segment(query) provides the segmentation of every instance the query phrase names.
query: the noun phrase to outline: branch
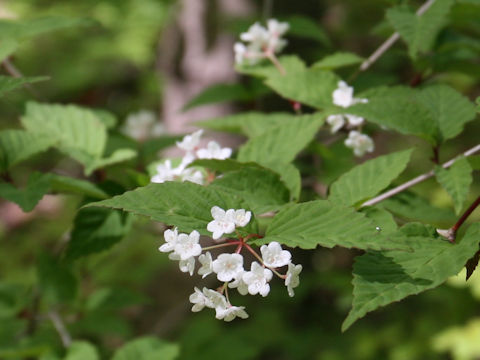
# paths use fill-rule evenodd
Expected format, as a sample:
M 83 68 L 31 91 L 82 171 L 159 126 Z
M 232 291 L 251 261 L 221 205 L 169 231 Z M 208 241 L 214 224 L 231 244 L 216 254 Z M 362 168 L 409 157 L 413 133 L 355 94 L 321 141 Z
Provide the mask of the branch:
M 6 60 L 3 60 L 2 64 L 5 69 L 12 77 L 16 78 L 20 78 L 24 77 L 22 73 L 13 65 L 9 59 L 4 59 Z M 26 83 L 22 85 L 30 92 L 30 94 L 38 100 L 42 100 L 40 95 L 31 84 Z
M 373 54 L 362 63 L 357 73 L 366 70 L 382 56 L 399 38 L 400 36 L 398 32 L 393 33 Z M 436 0 L 428 0 L 417 10 L 416 15 L 419 16 L 423 15 L 433 4 Z
M 363 203 L 360 207 L 364 207 L 374 205 L 403 191 L 434 176 L 434 171 L 432 170 L 428 172 L 419 176 L 396 187 L 382 194 Z M 441 165 L 444 168 L 448 168 L 454 164 L 459 158 L 463 157 L 467 157 L 475 153 L 480 151 L 480 144 L 477 145 L 458 156 Z
M 458 230 L 471 214 L 480 204 L 480 195 L 462 215 L 456 223 L 449 229 L 437 229 L 437 233 L 446 238 L 451 242 L 455 244 L 456 234 Z
M 53 310 L 52 310 L 48 312 L 48 316 L 52 322 L 55 328 L 61 339 L 63 346 L 66 348 L 70 347 L 70 346 L 72 342 L 72 338 L 70 334 L 66 328 L 63 322 L 63 321 L 57 311 Z

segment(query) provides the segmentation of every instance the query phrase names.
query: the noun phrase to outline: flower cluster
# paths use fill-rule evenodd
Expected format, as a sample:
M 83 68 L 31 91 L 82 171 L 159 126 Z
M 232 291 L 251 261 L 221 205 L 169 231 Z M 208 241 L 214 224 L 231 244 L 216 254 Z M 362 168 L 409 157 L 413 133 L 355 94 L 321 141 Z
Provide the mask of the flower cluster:
M 253 24 L 248 31 L 240 35 L 241 40 L 248 44 L 248 46 L 241 42 L 237 42 L 234 46 L 235 60 L 237 64 L 241 64 L 247 61 L 252 65 L 258 62 L 259 60 L 272 57 L 286 46 L 287 41 L 281 37 L 289 30 L 289 24 L 280 22 L 274 19 L 269 19 L 267 22 L 267 29 L 258 23 Z
M 153 112 L 146 110 L 141 110 L 141 111 L 134 113 L 129 114 L 123 127 L 122 132 L 126 135 L 138 141 L 143 141 L 160 136 L 166 134 L 165 128 L 163 124 L 157 121 L 157 116 Z
M 221 239 L 224 234 L 231 234 L 238 228 L 246 226 L 251 221 L 252 213 L 243 209 L 225 209 L 215 206 L 211 208 L 212 221 L 208 223 L 207 230 L 213 233 L 212 238 L 218 243 L 212 246 L 204 247 L 200 246 L 200 233 L 195 230 L 189 234 L 179 233 L 177 228 L 169 229 L 164 232 L 165 243 L 159 247 L 159 251 L 169 253 L 170 259 L 179 261 L 179 267 L 181 271 L 194 275 L 195 269 L 196 257 L 200 265 L 196 273 L 204 278 L 211 274 L 215 274 L 216 278 L 223 283 L 216 291 L 205 287 L 201 290 L 195 287 L 189 299 L 193 305 L 192 312 L 198 312 L 205 308 L 215 309 L 216 318 L 226 321 L 230 321 L 237 317 L 244 318 L 248 317 L 244 307 L 231 305 L 228 289 L 236 288 L 241 295 L 256 295 L 267 296 L 270 291 L 269 283 L 272 279 L 274 274 L 283 280 L 288 292 L 289 296 L 294 297 L 294 288 L 299 285 L 299 275 L 302 270 L 302 265 L 296 265 L 291 262 L 291 253 L 283 249 L 278 242 L 272 242 L 267 245 L 262 245 L 260 249 L 261 255 L 256 252 L 248 242 L 251 238 L 260 238 L 256 233 L 243 237 L 237 232 L 237 239 Z M 244 268 L 245 263 L 242 250 L 249 252 L 258 260 L 251 262 L 249 271 Z M 214 259 L 209 250 L 220 248 L 224 249 L 231 246 L 236 248 L 234 252 L 221 253 Z M 281 274 L 277 269 L 287 267 L 285 274 Z
M 331 132 L 335 133 L 342 128 L 345 127 L 351 130 L 348 137 L 345 141 L 346 146 L 353 149 L 355 156 L 362 156 L 367 152 L 372 152 L 374 149 L 374 143 L 370 137 L 354 129 L 360 128 L 364 123 L 364 118 L 354 115 L 346 113 L 341 114 L 336 114 L 328 116 L 326 121 L 331 127 Z M 338 87 L 332 92 L 333 103 L 338 106 L 346 108 L 359 103 L 367 103 L 369 99 L 354 98 L 353 94 L 354 90 L 343 81 L 338 81 Z
M 200 184 L 204 184 L 204 174 L 200 171 L 187 167 L 196 159 L 216 159 L 223 160 L 230 157 L 232 153 L 232 149 L 228 148 L 222 148 L 216 141 L 211 141 L 208 143 L 206 148 L 199 148 L 199 146 L 203 130 L 199 130 L 191 134 L 185 136 L 181 141 L 177 142 L 177 147 L 185 152 L 181 162 L 177 167 L 172 167 L 172 161 L 167 159 L 156 167 L 156 174 L 151 178 L 151 182 L 158 183 L 162 183 L 166 181 L 173 181 L 177 180 L 184 181 L 188 181 Z

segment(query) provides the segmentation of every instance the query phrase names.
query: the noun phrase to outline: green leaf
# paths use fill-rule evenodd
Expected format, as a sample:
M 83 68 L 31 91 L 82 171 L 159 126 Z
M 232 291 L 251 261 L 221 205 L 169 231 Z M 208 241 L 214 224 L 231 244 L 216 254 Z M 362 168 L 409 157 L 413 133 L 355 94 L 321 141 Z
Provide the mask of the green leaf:
M 373 197 L 379 193 L 385 188 L 404 171 L 410 159 L 412 149 L 402 151 L 378 157 L 367 161 L 355 167 L 340 177 L 337 181 L 332 184 L 330 191 L 329 200 L 346 205 L 355 205 L 362 201 Z
M 372 122 L 382 125 L 397 131 L 403 134 L 409 134 L 419 136 L 433 142 L 437 134 L 437 128 L 434 118 L 430 112 L 418 99 L 418 94 L 419 90 L 401 86 L 387 88 L 385 87 L 375 88 L 361 94 L 361 97 L 370 100 L 365 104 L 358 104 L 348 108 L 348 112 L 355 115 L 361 116 Z
M 318 200 L 293 205 L 281 210 L 274 218 L 266 231 L 265 237 L 255 242 L 259 245 L 275 241 L 290 247 L 299 247 L 305 249 L 313 249 L 319 245 L 330 248 L 340 246 L 348 248 L 369 249 L 406 249 L 402 244 L 389 237 L 382 235 L 382 231 L 377 231 L 375 222 L 368 218 L 362 213 L 356 212 L 352 209 L 323 200 Z
M 188 182 L 167 182 L 159 184 L 150 184 L 144 187 L 136 189 L 103 201 L 88 204 L 86 207 L 95 206 L 119 209 L 148 217 L 154 220 L 178 227 L 179 231 L 188 232 L 196 230 L 205 235 L 211 235 L 206 229 L 207 225 L 212 219 L 210 211 L 213 206 L 218 206 L 224 209 L 236 209 L 243 208 L 248 210 L 246 202 L 238 196 L 217 187 L 206 187 Z
M 289 35 L 315 40 L 321 43 L 326 46 L 330 46 L 331 44 L 327 34 L 323 28 L 316 22 L 311 19 L 312 18 L 305 16 L 296 15 L 288 17 L 286 20 L 289 24 L 289 28 L 287 36 L 291 36 Z
M 54 304 L 68 302 L 74 300 L 77 290 L 77 281 L 69 264 L 60 261 L 45 253 L 39 256 L 37 262 L 37 273 L 40 290 L 42 294 L 42 298 L 50 303 Z
M 209 87 L 205 89 L 188 101 L 188 103 L 184 106 L 182 110 L 186 111 L 193 108 L 204 105 L 224 102 L 233 101 L 249 101 L 252 97 L 250 93 L 244 86 L 240 84 L 235 83 L 233 84 L 217 84 Z
M 48 174 L 44 175 L 39 173 L 32 173 L 29 178 L 26 187 L 23 189 L 18 189 L 8 183 L 0 183 L 0 197 L 15 203 L 21 207 L 23 211 L 28 212 L 34 209 L 37 204 L 50 189 L 50 179 Z
M 436 0 L 433 4 L 423 15 L 419 16 L 403 7 L 395 7 L 387 10 L 386 17 L 395 29 L 406 42 L 409 48 L 409 53 L 412 58 L 416 58 L 419 53 L 429 51 L 433 46 L 438 33 L 446 25 L 450 9 L 454 2 L 453 0 Z
M 232 159 L 218 160 L 214 160 L 201 159 L 193 162 L 190 166 L 199 166 L 207 168 L 214 171 L 219 171 L 223 173 L 233 171 L 235 171 L 247 168 L 270 169 L 280 176 L 281 180 L 289 190 L 291 199 L 296 201 L 299 197 L 301 188 L 301 178 L 298 170 L 293 164 L 275 163 L 271 163 L 264 167 L 254 162 L 240 162 Z
M 63 360 L 99 360 L 100 358 L 97 349 L 93 345 L 88 342 L 84 341 L 73 341 L 69 347 L 66 356 Z
M 261 214 L 270 211 L 278 210 L 282 206 L 289 201 L 290 197 L 289 191 L 281 180 L 279 175 L 267 169 L 257 168 L 243 168 L 243 169 L 229 172 L 212 182 L 209 187 L 219 187 L 226 192 L 239 195 L 249 203 L 253 212 L 257 214 Z
M 363 213 L 370 219 L 372 219 L 377 231 L 379 231 L 383 234 L 389 234 L 395 232 L 398 228 L 398 227 L 394 219 L 392 214 L 386 210 L 378 206 L 374 206 L 372 207 L 361 208 L 361 212 Z
M 289 113 L 269 113 L 269 114 L 257 112 L 245 112 L 242 113 L 215 118 L 209 120 L 196 122 L 195 125 L 201 127 L 217 131 L 228 132 L 238 134 L 242 134 L 251 137 L 258 136 L 273 127 L 293 121 L 300 116 Z
M 461 158 L 454 163 L 448 170 L 440 166 L 436 166 L 435 170 L 435 174 L 438 181 L 449 194 L 453 200 L 456 214 L 458 215 L 463 208 L 463 205 L 468 195 L 470 186 L 473 180 L 472 173 L 472 169 L 467 159 L 465 158 Z
M 235 68 L 237 72 L 248 75 L 261 78 L 266 78 L 275 77 L 280 75 L 279 70 L 271 63 L 266 60 L 256 65 L 250 65 L 246 64 L 238 65 L 237 64 Z M 284 68 L 287 73 L 292 72 L 297 72 L 306 70 L 306 66 L 303 60 L 302 60 L 296 56 L 290 55 L 288 56 L 283 56 L 278 59 L 280 64 Z
M 267 78 L 266 85 L 283 97 L 289 100 L 297 101 L 315 108 L 321 108 L 332 107 L 332 93 L 337 88 L 337 84 L 339 80 L 338 76 L 331 72 L 318 69 L 305 69 L 297 71 L 287 71 L 285 75 L 278 73 Z
M 342 331 L 346 330 L 356 321 L 369 312 L 393 302 L 401 300 L 410 295 L 417 294 L 440 285 L 449 277 L 458 274 L 465 264 L 477 251 L 480 233 L 480 224 L 474 224 L 468 228 L 465 235 L 459 244 L 452 244 L 447 241 L 418 234 L 410 234 L 405 240 L 406 244 L 413 249 L 413 252 L 397 251 L 387 251 L 381 252 L 373 251 L 356 258 L 353 272 L 354 276 L 353 306 L 342 326 Z
M 344 67 L 355 65 L 363 62 L 364 58 L 361 57 L 353 53 L 347 52 L 337 52 L 327 56 L 312 65 L 312 68 L 316 68 L 324 70 L 331 70 L 339 68 Z
M 88 181 L 54 174 L 48 174 L 52 191 L 60 193 L 75 194 L 84 195 L 92 198 L 99 199 L 105 199 L 109 197 L 108 194 L 94 184 Z
M 108 249 L 123 239 L 130 232 L 132 221 L 132 217 L 128 214 L 123 213 L 119 211 L 101 208 L 83 208 L 77 214 L 75 218 L 73 228 L 66 252 L 66 257 L 72 260 Z
M 103 155 L 106 139 L 106 128 L 102 121 L 100 121 L 94 112 L 86 109 L 71 105 L 52 105 L 29 102 L 26 108 L 26 113 L 21 120 L 24 127 L 30 132 L 52 137 L 56 140 L 58 149 L 85 165 L 88 166 Z
M 136 155 L 136 151 L 129 149 L 119 149 L 108 158 L 102 158 L 105 148 L 107 137 L 107 128 L 103 114 L 99 116 L 99 112 L 72 105 L 59 105 L 41 104 L 33 102 L 29 102 L 26 109 L 26 113 L 21 120 L 23 125 L 29 132 L 49 137 L 55 140 L 55 147 L 62 152 L 78 161 L 85 166 L 85 174 L 89 176 L 95 169 L 130 159 Z
M 77 18 L 55 17 L 51 16 L 25 20 L 16 21 L 2 19 L 0 22 L 0 38 L 17 39 L 27 39 L 48 32 L 81 25 L 90 25 L 94 23 L 90 20 L 85 18 Z
M 48 136 L 31 133 L 21 130 L 15 130 L 5 130 L 0 132 L 0 171 L 4 171 L 36 154 L 47 150 L 54 142 L 54 140 Z
M 467 159 L 469 162 L 469 163 L 473 170 L 480 170 L 480 155 L 474 155 L 476 156 L 471 156 L 467 157 Z
M 87 165 L 86 164 L 85 170 L 86 174 L 91 174 L 95 169 L 102 168 L 130 160 L 137 156 L 137 151 L 130 149 L 124 148 L 126 149 L 119 149 L 117 150 L 107 158 L 98 159 Z
M 15 52 L 18 46 L 18 42 L 13 39 L 9 38 L 6 38 L 1 40 L 0 45 L 0 61 L 2 61 L 9 56 Z
M 451 224 L 455 219 L 455 215 L 451 210 L 439 208 L 432 205 L 428 202 L 428 200 L 417 194 L 408 191 L 404 191 L 396 195 L 392 198 L 382 201 L 382 206 L 393 213 L 397 216 L 406 219 L 414 221 L 419 221 L 427 223 L 446 224 Z
M 314 138 L 318 130 L 324 124 L 324 116 L 321 112 L 311 115 L 307 115 L 297 118 L 293 121 L 270 128 L 260 135 L 252 138 L 239 149 L 238 160 L 244 162 L 253 161 L 268 167 L 272 163 L 288 163 L 294 160 L 297 154 L 309 144 Z
M 163 341 L 154 337 L 141 337 L 129 342 L 116 351 L 113 356 L 112 360 L 154 360 L 158 359 L 167 360 L 175 360 L 179 355 L 180 350 L 178 345 Z
M 0 96 L 2 96 L 6 93 L 21 87 L 26 84 L 29 84 L 47 80 L 50 78 L 44 76 L 32 77 L 14 77 L 4 76 L 0 75 Z
M 434 85 L 422 89 L 417 95 L 420 102 L 428 109 L 436 123 L 438 130 L 437 141 L 440 143 L 455 137 L 461 133 L 466 123 L 475 119 L 475 105 L 467 98 L 451 87 L 444 85 Z

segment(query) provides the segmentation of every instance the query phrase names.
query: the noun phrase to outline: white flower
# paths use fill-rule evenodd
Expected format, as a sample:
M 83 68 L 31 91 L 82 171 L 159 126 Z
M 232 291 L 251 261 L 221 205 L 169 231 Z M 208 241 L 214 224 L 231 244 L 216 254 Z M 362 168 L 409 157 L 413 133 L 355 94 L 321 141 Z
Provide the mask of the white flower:
M 224 308 L 228 306 L 229 305 L 224 295 L 223 295 L 217 291 L 204 287 L 203 290 L 203 294 L 207 297 L 210 302 L 208 303 L 208 307 L 213 308 Z
M 182 261 L 180 255 L 174 252 L 169 254 L 169 259 L 174 260 L 178 260 L 179 262 L 179 268 L 181 272 L 189 273 L 191 277 L 192 276 L 194 272 L 195 264 L 195 257 L 191 257 L 187 259 L 183 260 Z
M 262 245 L 260 249 L 262 256 L 263 261 L 266 266 L 275 268 L 285 266 L 290 262 L 291 256 L 290 252 L 286 250 L 282 250 L 281 245 L 277 242 L 272 242 L 267 245 Z
M 189 296 L 189 301 L 193 304 L 194 304 L 192 308 L 192 312 L 197 312 L 201 311 L 205 307 L 211 307 L 213 306 L 211 300 L 201 291 L 196 287 L 194 289 L 194 293 Z
M 245 42 L 249 42 L 250 44 L 255 46 L 261 48 L 268 42 L 269 36 L 267 29 L 266 29 L 258 23 L 253 23 L 248 30 L 248 31 L 240 34 L 240 39 Z
M 174 250 L 176 254 L 180 256 L 180 260 L 186 260 L 192 257 L 197 256 L 201 254 L 202 249 L 199 242 L 200 235 L 198 231 L 194 230 L 189 235 L 185 234 L 179 234 L 176 241 Z
M 222 319 L 227 322 L 229 322 L 238 317 L 245 319 L 248 318 L 248 315 L 244 309 L 246 308 L 242 306 L 239 307 L 230 305 L 226 307 L 217 307 L 215 308 L 216 312 L 216 318 L 218 319 Z
M 339 129 L 343 127 L 345 123 L 344 116 L 340 114 L 335 114 L 337 115 L 331 115 L 327 117 L 326 121 L 331 127 L 331 131 L 332 133 L 336 133 Z
M 180 179 L 183 181 L 189 181 L 197 184 L 202 185 L 204 181 L 204 176 L 201 171 L 190 168 L 188 168 L 183 171 L 180 175 Z
M 232 149 L 230 148 L 221 148 L 219 144 L 215 141 L 211 141 L 207 144 L 207 148 L 204 148 L 197 150 L 196 154 L 199 159 L 215 159 L 222 160 L 226 159 L 230 157 L 232 153 Z
M 138 141 L 143 141 L 153 136 L 154 137 L 162 135 L 166 133 L 165 127 L 161 122 L 157 122 L 157 118 L 156 114 L 150 111 L 146 110 L 142 110 L 135 113 L 129 114 L 123 127 L 122 132 Z
M 239 254 L 228 254 L 224 253 L 219 255 L 217 259 L 213 261 L 212 266 L 213 271 L 217 274 L 218 281 L 227 282 L 237 277 L 238 273 L 244 270 L 243 267 L 243 256 Z
M 198 259 L 202 266 L 200 267 L 198 271 L 198 275 L 202 275 L 202 278 L 204 278 L 208 275 L 213 272 L 212 265 L 212 257 L 210 252 L 206 252 L 205 254 L 201 254 Z
M 189 296 L 189 300 L 194 306 L 192 307 L 192 311 L 195 312 L 201 311 L 204 307 L 211 308 L 217 308 L 215 307 L 223 308 L 227 308 L 228 304 L 224 296 L 218 292 L 204 287 L 202 292 L 196 287 L 194 288 L 195 292 Z
M 374 144 L 372 139 L 368 136 L 361 133 L 357 131 L 350 131 L 348 138 L 344 142 L 347 147 L 352 148 L 356 156 L 363 156 L 367 152 L 373 152 L 374 148 Z
M 203 130 L 198 130 L 191 134 L 184 136 L 185 137 L 181 141 L 176 143 L 178 147 L 186 151 L 186 152 L 190 152 L 194 151 L 197 146 L 199 145 L 200 139 L 203 133 Z
M 228 234 L 232 233 L 235 229 L 235 224 L 234 219 L 235 211 L 234 209 L 230 209 L 226 211 L 221 208 L 217 206 L 211 208 L 211 213 L 214 220 L 208 223 L 207 230 L 213 233 L 212 237 L 216 240 L 220 238 L 224 233 Z
M 244 44 L 240 42 L 236 42 L 234 45 L 235 61 L 238 64 L 242 64 L 245 59 L 247 59 L 247 48 Z
M 346 82 L 342 81 L 338 81 L 338 88 L 334 90 L 334 91 L 332 95 L 333 99 L 333 103 L 336 105 L 346 108 L 352 105 L 353 103 L 353 87 L 349 87 Z
M 352 126 L 359 126 L 363 124 L 364 122 L 364 118 L 355 115 L 347 114 L 345 116 L 347 119 L 348 123 Z
M 353 87 L 348 86 L 347 82 L 339 81 L 337 85 L 339 86 L 334 90 L 332 94 L 334 104 L 345 108 L 358 103 L 367 103 L 369 99 L 354 98 L 353 95 L 354 92 Z
M 237 275 L 234 281 L 229 282 L 228 287 L 231 288 L 237 288 L 237 290 L 241 295 L 245 295 L 248 294 L 248 286 L 243 280 L 243 274 L 247 273 L 244 271 L 241 271 L 237 273 Z
M 158 173 L 151 178 L 151 182 L 156 183 L 162 183 L 166 181 L 173 181 L 179 174 L 179 169 L 177 168 L 172 168 L 171 160 L 167 160 L 163 163 L 158 165 L 156 169 Z
M 281 51 L 286 45 L 287 41 L 280 38 L 289 30 L 289 24 L 285 22 L 281 23 L 275 19 L 269 19 L 267 22 L 268 34 L 269 32 L 268 47 L 269 51 L 276 53 Z
M 242 277 L 243 281 L 248 285 L 248 292 L 252 295 L 260 294 L 264 297 L 269 294 L 270 288 L 268 283 L 272 278 L 273 274 L 271 270 L 264 268 L 257 262 L 252 262 L 251 267 L 251 271 L 244 273 Z
M 174 230 L 167 229 L 164 233 L 164 239 L 167 242 L 159 247 L 159 251 L 164 252 L 169 252 L 174 250 L 177 240 L 178 236 L 178 232 L 177 228 L 174 228 Z
M 289 263 L 285 281 L 285 285 L 287 286 L 288 293 L 290 297 L 294 297 L 294 293 L 293 288 L 297 287 L 300 283 L 299 278 L 299 274 L 301 273 L 302 269 L 302 265 L 295 265 L 291 263 Z
M 246 211 L 245 209 L 237 209 L 239 210 L 235 210 L 234 217 L 234 222 L 236 226 L 243 227 L 247 225 L 250 222 L 251 216 L 252 215 L 250 211 Z

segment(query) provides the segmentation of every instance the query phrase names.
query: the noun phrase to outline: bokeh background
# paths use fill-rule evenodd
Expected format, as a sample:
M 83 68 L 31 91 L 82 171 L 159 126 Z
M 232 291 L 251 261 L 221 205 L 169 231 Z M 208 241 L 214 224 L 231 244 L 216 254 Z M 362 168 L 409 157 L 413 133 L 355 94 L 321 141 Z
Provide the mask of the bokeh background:
M 291 106 L 255 80 L 239 76 L 234 72 L 232 47 L 239 34 L 254 22 L 274 17 L 292 23 L 285 52 L 298 54 L 309 64 L 334 51 L 349 51 L 368 57 L 393 30 L 383 18 L 386 8 L 402 3 L 417 7 L 421 2 L 393 0 L 336 1 L 226 0 L 0 0 L 0 18 L 25 19 L 47 16 L 83 18 L 78 26 L 46 33 L 23 43 L 10 61 L 26 76 L 46 75 L 51 79 L 34 85 L 36 96 L 26 91 L 14 92 L 1 99 L 0 128 L 18 127 L 25 102 L 35 96 L 43 102 L 70 103 L 109 110 L 122 124 L 130 114 L 143 110 L 153 112 L 158 122 L 165 126 L 165 145 L 173 143 L 175 136 L 193 130 L 195 121 L 245 110 L 272 111 L 291 111 Z M 130 234 L 109 251 L 78 260 L 75 266 L 75 278 L 65 277 L 65 300 L 58 309 L 74 339 L 86 340 L 95 345 L 103 358 L 107 359 L 125 342 L 139 336 L 154 336 L 179 346 L 181 359 L 392 359 L 480 359 L 480 276 L 475 276 L 466 284 L 461 275 L 438 288 L 371 313 L 343 334 L 339 328 L 351 304 L 352 260 L 359 252 L 336 248 L 294 252 L 295 262 L 303 264 L 304 270 L 295 298 L 289 298 L 282 284 L 274 284 L 268 298 L 246 297 L 236 301 L 247 307 L 251 318 L 227 323 L 216 320 L 211 312 L 191 313 L 188 297 L 200 283 L 179 272 L 177 266 L 156 250 L 162 241 L 162 227 L 143 218 L 135 218 Z M 46 257 L 58 255 L 64 247 L 81 199 L 74 196 L 46 196 L 34 212 L 27 214 L 11 203 L 0 201 L 0 359 L 34 358 L 55 359 L 64 352 L 60 338 L 36 298 L 40 264 Z M 374 85 L 410 84 L 424 68 L 423 61 L 433 65 L 430 80 L 439 79 L 454 86 L 472 99 L 480 94 L 480 6 L 478 1 L 457 1 L 452 11 L 449 25 L 440 34 L 433 53 L 412 65 L 403 42 L 398 42 L 371 70 L 360 75 L 354 83 L 356 92 Z M 303 199 L 321 196 L 323 190 L 315 182 L 327 185 L 357 161 L 338 143 L 313 145 L 297 164 L 306 179 Z M 432 180 L 412 189 L 426 198 L 412 217 L 448 227 L 455 218 L 449 196 Z M 81 176 L 79 168 L 52 152 L 15 168 L 15 177 L 20 179 L 33 168 Z M 465 134 L 446 145 L 441 154 L 442 162 L 478 143 L 480 127 L 476 120 L 468 125 Z M 407 142 L 419 147 L 418 153 L 431 151 L 418 140 L 385 132 L 375 137 L 377 148 L 383 152 L 396 149 Z M 233 101 L 216 102 L 215 96 L 204 105 L 183 109 L 198 94 L 207 87 L 220 84 Z M 429 169 L 429 164 L 415 162 L 401 178 L 407 179 Z M 110 146 L 128 141 L 119 131 L 111 135 Z M 242 140 L 211 133 L 225 144 L 236 145 Z M 477 174 L 471 194 L 473 200 L 480 189 Z M 352 74 L 352 68 L 339 71 L 344 78 Z M 321 159 L 321 165 L 311 166 L 313 159 Z M 480 221 L 478 211 L 471 220 Z M 32 321 L 32 309 L 39 310 Z M 329 138 L 327 131 L 319 137 Z

